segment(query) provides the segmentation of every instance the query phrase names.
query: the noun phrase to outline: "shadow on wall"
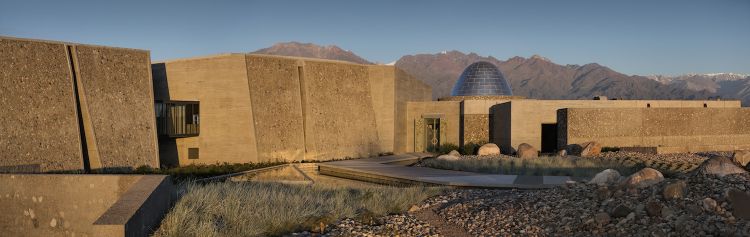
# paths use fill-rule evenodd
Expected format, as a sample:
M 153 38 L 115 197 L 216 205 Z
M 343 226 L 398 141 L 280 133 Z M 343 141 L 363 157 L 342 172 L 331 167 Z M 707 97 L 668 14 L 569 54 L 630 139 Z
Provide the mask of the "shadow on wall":
M 503 154 L 513 154 L 516 152 L 515 148 L 510 145 L 511 131 L 511 111 L 510 102 L 504 102 L 506 103 L 496 104 L 490 107 L 488 119 L 489 123 L 489 142 L 497 145 Z
M 153 89 L 155 102 L 163 102 L 170 101 L 171 97 L 169 93 L 169 84 L 167 78 L 166 67 L 164 63 L 154 63 L 152 67 Z M 157 130 L 157 135 L 159 136 L 158 143 L 159 149 L 160 165 L 162 168 L 171 167 L 179 167 L 179 162 L 177 145 L 175 139 L 159 135 Z M 156 116 L 156 110 L 155 112 L 154 116 Z
M 41 164 L 25 164 L 21 165 L 1 166 L 0 167 L 0 173 L 41 173 L 42 171 Z

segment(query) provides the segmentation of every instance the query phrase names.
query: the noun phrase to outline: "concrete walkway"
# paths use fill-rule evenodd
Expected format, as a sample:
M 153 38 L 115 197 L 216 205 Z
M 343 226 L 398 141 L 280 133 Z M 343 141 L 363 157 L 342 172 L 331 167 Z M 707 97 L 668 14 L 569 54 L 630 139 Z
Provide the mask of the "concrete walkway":
M 384 184 L 433 184 L 463 187 L 504 188 L 537 189 L 554 187 L 573 180 L 567 176 L 530 176 L 485 174 L 470 172 L 436 169 L 424 167 L 411 167 L 406 165 L 412 164 L 424 158 L 433 156 L 427 153 L 408 153 L 408 154 L 377 157 L 320 163 L 319 168 L 320 174 Z

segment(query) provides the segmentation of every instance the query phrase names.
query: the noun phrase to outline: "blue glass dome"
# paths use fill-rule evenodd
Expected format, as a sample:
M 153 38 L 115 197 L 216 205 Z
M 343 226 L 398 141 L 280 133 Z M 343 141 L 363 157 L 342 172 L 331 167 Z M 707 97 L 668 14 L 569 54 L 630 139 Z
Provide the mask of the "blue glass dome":
M 487 62 L 481 61 L 469 65 L 463 72 L 454 86 L 450 96 L 512 96 L 512 91 L 510 85 L 506 80 L 498 68 L 494 64 Z

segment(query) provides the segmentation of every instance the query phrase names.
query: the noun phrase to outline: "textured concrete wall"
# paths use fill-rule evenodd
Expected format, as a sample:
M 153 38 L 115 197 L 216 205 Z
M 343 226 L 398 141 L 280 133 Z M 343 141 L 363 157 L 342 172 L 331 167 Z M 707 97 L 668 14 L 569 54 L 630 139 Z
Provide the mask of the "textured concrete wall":
M 298 61 L 290 58 L 268 57 L 247 55 L 248 76 L 251 100 L 253 105 L 253 117 L 258 149 L 258 161 L 287 160 L 304 160 L 305 146 L 303 119 L 303 107 L 301 93 L 301 83 L 304 78 L 300 78 L 300 70 L 304 71 Z
M 125 236 L 127 232 L 132 236 L 145 236 L 157 226 L 162 216 L 169 208 L 174 196 L 170 180 L 165 176 L 111 175 L 83 175 L 1 174 L 0 179 L 0 202 L 0 228 L 5 236 Z
M 306 159 L 319 160 L 346 157 L 365 157 L 378 154 L 380 149 L 378 134 L 368 78 L 368 68 L 363 65 L 335 62 L 306 60 L 304 67 L 304 93 L 305 121 Z
M 432 97 L 432 90 L 430 86 L 422 82 L 400 69 L 395 68 L 395 99 L 394 134 L 394 148 L 393 152 L 398 154 L 413 151 L 413 138 L 410 141 L 408 138 L 409 134 L 413 136 L 413 127 L 410 131 L 409 127 L 414 125 L 413 119 L 407 119 L 409 108 L 406 104 L 410 102 L 430 101 Z M 411 144 L 412 148 L 408 149 L 408 144 Z M 458 144 L 457 140 L 455 144 Z
M 176 139 L 176 147 L 174 152 L 178 154 L 180 165 L 192 164 L 237 163 L 258 162 L 253 111 L 249 89 L 248 70 L 245 54 L 228 54 L 222 55 L 180 60 L 168 61 L 163 64 L 164 72 L 158 72 L 159 64 L 154 65 L 154 80 L 165 80 L 168 87 L 168 92 L 161 92 L 156 94 L 168 94 L 170 100 L 200 101 L 201 130 L 199 137 L 180 138 Z M 189 148 L 199 148 L 199 159 L 188 159 L 187 153 Z
M 573 108 L 558 111 L 558 123 L 565 132 L 559 134 L 558 141 L 560 145 L 580 143 L 595 140 L 606 146 L 620 147 L 627 146 L 683 147 L 704 146 L 735 146 L 750 145 L 750 109 L 740 108 L 645 108 L 605 109 Z
M 510 139 L 506 140 L 494 139 L 496 144 L 504 144 L 510 147 L 516 147 L 522 143 L 528 143 L 537 148 L 541 148 L 541 124 L 557 124 L 557 110 L 565 108 L 645 108 L 649 106 L 652 108 L 703 108 L 705 106 L 709 108 L 736 108 L 740 107 L 739 101 L 688 101 L 674 100 L 670 101 L 648 100 L 527 100 L 523 100 L 513 100 L 509 102 L 510 113 L 504 112 L 493 114 L 493 119 L 500 122 L 499 127 L 510 127 Z
M 406 146 L 406 152 L 422 152 L 415 150 L 415 124 L 417 120 L 423 119 L 425 115 L 438 115 L 442 116 L 441 121 L 445 121 L 446 127 L 441 127 L 441 132 L 445 134 L 445 139 L 442 144 L 450 143 L 455 144 L 459 144 L 460 116 L 461 101 L 433 101 L 429 102 L 407 102 L 406 123 L 407 127 L 405 136 Z
M 377 65 L 368 65 L 368 76 L 372 101 L 379 138 L 379 150 L 382 152 L 394 152 L 394 119 L 396 111 L 395 108 L 395 99 L 396 74 L 395 67 L 391 66 Z
M 9 170 L 14 166 L 35 167 L 24 170 L 35 172 L 47 171 L 82 170 L 87 156 L 90 168 L 122 168 L 131 169 L 143 165 L 158 167 L 158 149 L 155 124 L 149 51 L 34 40 L 0 37 L 2 80 L 0 91 L 3 95 L 0 104 L 7 112 L 2 115 L 2 126 L 13 126 L 1 129 L 0 144 L 6 148 L 3 155 L 9 158 L 0 160 L 0 169 Z
M 490 132 L 490 122 L 489 124 L 490 116 L 487 114 L 466 114 L 462 116 L 463 118 L 463 138 L 464 144 L 468 143 L 489 142 Z
M 92 169 L 101 168 L 131 168 L 146 165 L 153 167 L 159 167 L 154 110 L 154 103 L 150 65 L 149 51 L 112 48 L 95 46 L 77 45 L 75 49 L 75 58 L 78 71 L 79 94 L 81 98 L 84 123 L 90 124 L 91 134 L 87 132 L 88 152 Z
M 17 171 L 18 166 L 29 167 L 23 171 L 32 172 L 58 170 L 83 170 L 83 164 L 74 92 L 74 86 L 69 65 L 66 47 L 61 43 L 38 42 L 12 39 L 0 38 L 0 108 L 4 109 L 0 117 L 0 146 L 3 150 L 0 154 L 0 171 Z

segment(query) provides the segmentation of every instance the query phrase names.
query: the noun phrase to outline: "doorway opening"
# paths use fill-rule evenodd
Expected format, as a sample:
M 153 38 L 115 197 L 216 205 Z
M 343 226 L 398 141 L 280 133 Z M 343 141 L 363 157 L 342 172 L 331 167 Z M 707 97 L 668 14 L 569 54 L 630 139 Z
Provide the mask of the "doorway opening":
M 424 132 L 425 150 L 429 152 L 435 152 L 439 150 L 441 142 L 441 133 L 440 118 L 424 118 Z
M 541 124 L 541 153 L 554 153 L 557 149 L 557 123 L 551 124 Z

